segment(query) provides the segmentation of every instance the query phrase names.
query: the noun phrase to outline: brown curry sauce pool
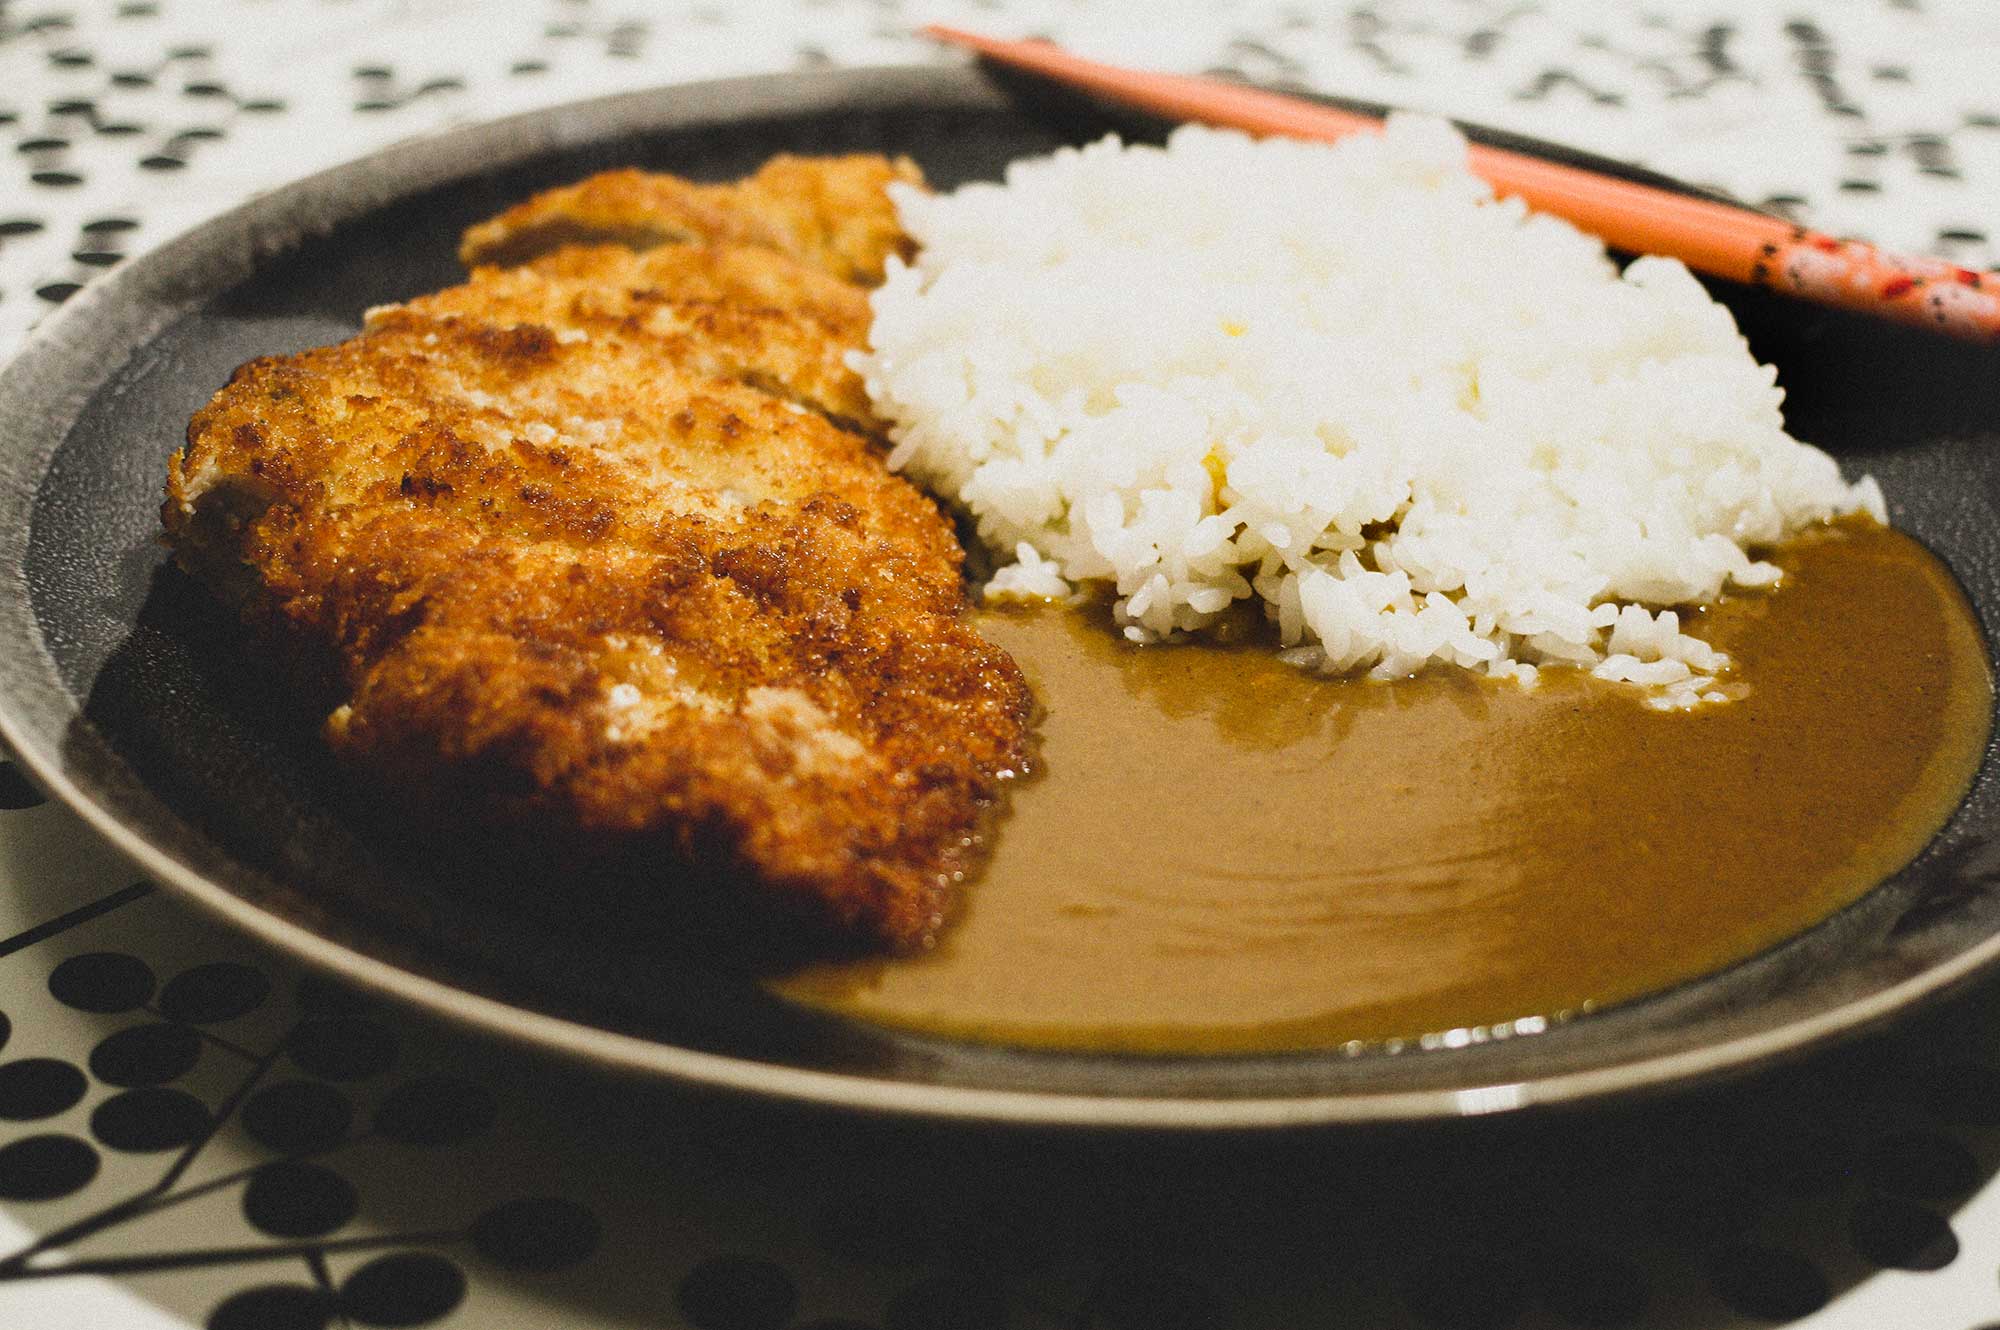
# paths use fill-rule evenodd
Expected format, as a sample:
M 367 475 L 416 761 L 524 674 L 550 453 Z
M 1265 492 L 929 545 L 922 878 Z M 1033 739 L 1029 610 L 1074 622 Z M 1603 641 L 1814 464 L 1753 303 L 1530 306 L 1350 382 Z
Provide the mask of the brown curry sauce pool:
M 1097 615 L 1051 608 L 981 613 L 979 628 L 1015 656 L 1043 700 L 1042 774 L 1015 790 L 990 864 L 933 954 L 815 966 L 776 982 L 782 995 L 871 1021 L 999 1042 L 1072 1048 L 1212 1052 L 1320 1048 L 1567 1014 L 1661 989 L 1752 955 L 1830 915 L 1915 856 L 1963 797 L 1988 739 L 1993 689 L 1982 635 L 1953 577 L 1913 539 L 1867 522 L 1848 522 L 1792 540 L 1773 555 L 1786 574 L 1779 591 L 1738 594 L 1697 615 L 1694 631 L 1733 655 L 1746 698 L 1684 714 L 1648 709 L 1635 691 L 1552 668 L 1533 691 L 1446 671 L 1388 683 L 1314 678 L 1257 647 L 1129 646 Z

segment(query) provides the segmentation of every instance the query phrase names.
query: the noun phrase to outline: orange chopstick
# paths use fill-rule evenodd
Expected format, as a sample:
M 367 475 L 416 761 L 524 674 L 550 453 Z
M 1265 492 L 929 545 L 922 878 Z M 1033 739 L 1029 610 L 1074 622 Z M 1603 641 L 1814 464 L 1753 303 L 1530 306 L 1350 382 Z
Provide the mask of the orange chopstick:
M 1689 196 L 1490 146 L 1472 144 L 1468 166 L 1503 195 L 1517 195 L 1536 210 L 1560 216 L 1619 251 L 1675 257 L 1700 273 L 1761 286 L 1795 297 L 1982 341 L 2000 340 L 2000 274 L 1984 274 L 1934 259 L 1891 255 L 1862 242 L 1835 238 L 1753 210 Z M 1252 87 L 1203 78 L 1130 70 L 1077 57 L 1045 41 L 1003 41 L 936 24 L 922 30 L 937 40 L 972 49 L 984 57 L 1164 117 L 1297 138 L 1328 140 L 1382 129 L 1379 119 Z

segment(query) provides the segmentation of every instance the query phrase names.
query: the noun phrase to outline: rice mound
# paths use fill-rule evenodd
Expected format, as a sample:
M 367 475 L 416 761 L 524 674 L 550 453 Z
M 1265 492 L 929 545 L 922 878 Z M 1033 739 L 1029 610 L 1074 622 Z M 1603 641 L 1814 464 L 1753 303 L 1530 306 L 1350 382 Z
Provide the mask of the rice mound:
M 896 442 L 889 462 L 971 513 L 983 542 L 1010 562 L 988 583 L 987 596 L 1058 597 L 1108 583 L 1127 637 L 1152 642 L 1199 632 L 1252 597 L 1276 623 L 1290 659 L 1318 670 L 1397 676 L 1440 662 L 1532 683 L 1538 666 L 1560 662 L 1645 688 L 1661 707 L 1724 700 L 1727 658 L 1684 630 L 1674 609 L 1776 582 L 1778 570 L 1745 550 L 1857 510 L 1886 520 L 1875 481 L 1845 482 L 1830 456 L 1785 434 L 1774 370 L 1754 362 L 1728 313 L 1676 261 L 1641 257 L 1620 273 L 1595 239 L 1493 191 L 1464 168 L 1465 141 L 1444 121 L 1402 114 L 1385 129 L 1328 147 L 1187 126 L 1162 148 L 1105 141 L 1012 165 L 1004 179 L 939 195 L 893 186 L 900 219 L 922 248 L 874 293 L 870 350 L 853 358 Z

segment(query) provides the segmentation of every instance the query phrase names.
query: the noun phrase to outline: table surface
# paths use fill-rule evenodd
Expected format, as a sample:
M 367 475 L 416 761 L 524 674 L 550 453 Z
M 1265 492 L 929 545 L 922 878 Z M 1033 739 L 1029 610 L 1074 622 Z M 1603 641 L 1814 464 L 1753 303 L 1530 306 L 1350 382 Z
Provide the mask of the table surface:
M 1708 1327 L 1747 1324 L 1968 1330 L 2000 1321 L 2000 986 L 1989 983 L 1882 1035 L 1764 1075 L 1671 1101 L 1424 1131 L 1185 1143 L 871 1124 L 677 1096 L 494 1047 L 319 982 L 141 883 L 71 817 L 0 762 L 0 1325 L 57 1327 L 690 1326 L 711 1330 L 1269 1327 Z M 738 73 L 950 59 L 907 33 L 924 20 L 1060 40 L 1085 53 L 1151 67 L 1220 71 L 1434 110 L 1626 158 L 1843 232 L 1984 267 L 2000 256 L 1985 227 L 2000 215 L 2000 13 L 1986 0 L 1849 0 L 1842 4 L 1470 0 L 1219 4 L 1041 0 L 807 0 L 745 5 L 556 0 L 500 6 L 464 0 L 0 0 L 0 279 L 0 358 L 92 275 L 259 190 L 416 133 L 588 95 Z

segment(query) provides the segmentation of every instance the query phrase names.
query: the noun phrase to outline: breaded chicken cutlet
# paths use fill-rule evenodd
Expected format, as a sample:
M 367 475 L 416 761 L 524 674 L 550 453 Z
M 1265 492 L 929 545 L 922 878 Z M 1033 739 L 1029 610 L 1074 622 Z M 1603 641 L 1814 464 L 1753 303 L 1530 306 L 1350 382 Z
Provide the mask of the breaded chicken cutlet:
M 866 335 L 866 293 L 854 283 L 903 242 L 880 184 L 909 168 L 852 159 L 782 159 L 784 179 L 819 182 L 767 216 L 756 188 L 779 163 L 740 186 L 691 186 L 653 176 L 662 198 L 692 192 L 706 210 L 701 228 L 678 214 L 620 237 L 670 242 L 644 251 L 609 245 L 563 247 L 513 268 L 480 266 L 464 285 L 370 312 L 363 333 L 340 345 L 247 363 L 190 423 L 186 447 L 172 460 L 163 520 L 178 561 L 233 602 L 265 638 L 326 660 L 339 697 L 324 734 L 346 763 L 422 807 L 598 845 L 661 852 L 661 888 L 693 879 L 676 865 L 725 864 L 793 917 L 898 949 L 927 943 L 971 863 L 981 814 L 1026 759 L 1032 698 L 1012 660 L 962 622 L 961 549 L 934 502 L 887 469 L 864 391 L 842 357 Z M 594 186 L 588 180 L 473 229 L 466 244 L 524 210 L 546 221 Z M 803 199 L 829 215 L 804 221 Z

